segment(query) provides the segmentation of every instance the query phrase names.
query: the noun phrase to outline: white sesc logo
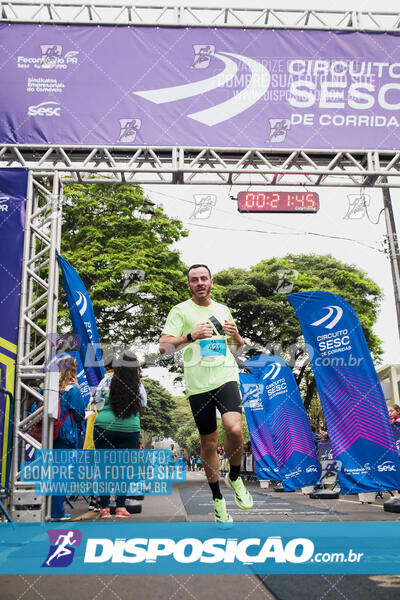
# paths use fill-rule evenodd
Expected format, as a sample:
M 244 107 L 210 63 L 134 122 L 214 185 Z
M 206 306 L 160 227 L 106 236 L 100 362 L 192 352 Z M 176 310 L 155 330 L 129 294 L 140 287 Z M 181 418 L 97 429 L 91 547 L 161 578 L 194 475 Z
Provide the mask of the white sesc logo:
M 396 467 L 394 463 L 391 461 L 385 461 L 384 463 L 380 464 L 379 464 L 377 468 L 379 472 L 394 472 L 396 471 Z
M 207 45 L 197 45 L 194 47 L 195 57 L 191 69 L 207 68 L 211 60 L 216 60 L 224 64 L 224 69 L 219 73 L 211 77 L 190 83 L 163 88 L 135 91 L 133 93 L 154 104 L 162 104 L 202 95 L 223 87 L 235 78 L 239 66 L 247 68 L 250 73 L 249 83 L 241 91 L 230 98 L 222 102 L 185 116 L 210 127 L 217 125 L 230 119 L 245 111 L 261 99 L 269 88 L 271 83 L 271 76 L 269 70 L 259 62 L 251 58 L 230 52 L 215 52 L 215 47 Z
M 313 473 L 318 471 L 317 467 L 315 465 L 311 465 L 306 468 L 306 473 Z
M 41 103 L 37 105 L 29 106 L 28 111 L 28 116 L 60 117 L 61 107 L 58 102 L 51 101 L 47 101 Z
M 269 379 L 274 379 L 277 377 L 281 370 L 282 366 L 280 363 L 276 362 L 270 364 L 271 369 L 264 375 L 263 380 L 266 379 L 271 378 Z
M 87 299 L 85 295 L 81 292 L 79 291 L 77 292 L 78 296 L 78 300 L 75 303 L 78 309 L 81 316 L 82 318 L 87 309 Z
M 317 326 L 321 325 L 333 317 L 331 321 L 324 326 L 327 329 L 331 329 L 338 323 L 341 318 L 343 314 L 343 309 L 339 306 L 334 305 L 330 306 L 324 307 L 324 309 L 328 309 L 328 313 L 318 320 L 310 324 L 313 326 Z

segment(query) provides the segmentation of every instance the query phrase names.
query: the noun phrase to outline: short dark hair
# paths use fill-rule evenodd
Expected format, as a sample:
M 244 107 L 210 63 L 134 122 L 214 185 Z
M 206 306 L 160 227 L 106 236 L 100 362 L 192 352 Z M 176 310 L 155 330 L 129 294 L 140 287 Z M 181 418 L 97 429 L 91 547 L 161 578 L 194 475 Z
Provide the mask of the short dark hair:
M 103 365 L 106 371 L 111 370 L 114 368 L 114 364 L 113 363 L 115 359 L 114 355 L 109 355 L 103 358 Z
M 204 264 L 195 264 L 189 267 L 187 275 L 189 280 L 189 272 L 193 269 L 202 267 L 207 269 L 207 270 L 211 279 L 211 276 L 212 278 L 210 270 L 208 266 Z

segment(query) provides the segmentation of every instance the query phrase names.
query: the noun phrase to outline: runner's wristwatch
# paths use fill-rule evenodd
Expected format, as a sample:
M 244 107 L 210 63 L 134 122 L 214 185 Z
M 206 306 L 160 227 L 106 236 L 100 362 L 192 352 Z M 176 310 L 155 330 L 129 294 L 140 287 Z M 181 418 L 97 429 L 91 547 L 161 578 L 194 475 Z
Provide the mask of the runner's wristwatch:
M 192 336 L 191 332 L 189 332 L 186 337 L 187 337 L 188 342 L 193 342 L 194 340 Z

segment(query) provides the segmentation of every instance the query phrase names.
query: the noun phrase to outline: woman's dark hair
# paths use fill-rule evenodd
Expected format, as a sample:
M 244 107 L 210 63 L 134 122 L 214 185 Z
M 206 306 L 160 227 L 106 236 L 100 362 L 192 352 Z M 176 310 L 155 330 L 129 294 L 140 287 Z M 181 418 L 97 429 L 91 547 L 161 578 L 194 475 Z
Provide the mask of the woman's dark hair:
M 135 354 L 130 352 L 125 352 L 120 360 L 114 362 L 114 372 L 110 386 L 110 399 L 111 409 L 117 418 L 128 418 L 133 415 L 138 413 L 141 405 L 139 389 L 141 373 L 138 360 Z

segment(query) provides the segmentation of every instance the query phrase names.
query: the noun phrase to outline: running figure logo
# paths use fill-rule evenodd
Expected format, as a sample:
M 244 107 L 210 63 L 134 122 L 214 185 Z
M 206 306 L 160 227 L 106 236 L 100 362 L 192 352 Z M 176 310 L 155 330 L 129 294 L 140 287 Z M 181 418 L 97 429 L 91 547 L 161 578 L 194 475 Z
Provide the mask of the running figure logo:
M 370 196 L 360 192 L 360 194 L 349 194 L 347 197 L 349 202 L 349 206 L 346 214 L 342 219 L 362 219 L 367 213 L 367 208 L 370 202 Z
M 192 64 L 190 68 L 193 69 L 204 69 L 208 67 L 210 63 L 211 57 L 213 57 L 215 53 L 215 45 L 193 45 L 194 55 L 194 59 Z
M 58 60 L 62 57 L 62 45 L 40 45 L 41 51 L 42 66 L 45 68 L 51 68 L 56 65 Z
M 266 142 L 277 143 L 283 142 L 285 139 L 289 129 L 290 129 L 290 120 L 285 118 L 282 119 L 278 118 L 270 118 L 269 121 L 270 131 L 269 136 Z
M 278 277 L 278 282 L 276 287 L 274 291 L 275 294 L 280 293 L 285 294 L 289 294 L 293 291 L 294 283 L 298 278 L 298 271 L 294 269 L 283 269 L 277 271 Z
M 243 405 L 251 409 L 263 409 L 262 399 L 262 395 L 264 387 L 264 384 L 254 383 L 246 383 L 242 385 L 244 393 Z
M 212 194 L 194 194 L 195 206 L 192 215 L 188 218 L 193 219 L 206 219 L 210 217 L 213 208 L 216 204 L 216 196 Z
M 50 541 L 50 546 L 48 554 L 44 562 L 41 566 L 44 567 L 66 567 L 71 564 L 74 556 L 75 547 L 79 547 L 82 539 L 82 533 L 80 530 L 56 529 L 51 529 L 47 531 Z
M 119 119 L 120 128 L 120 132 L 119 137 L 117 141 L 118 142 L 130 143 L 135 141 L 137 133 L 141 126 L 141 119 L 135 118 L 131 118 L 129 119 L 125 118 L 123 119 Z

